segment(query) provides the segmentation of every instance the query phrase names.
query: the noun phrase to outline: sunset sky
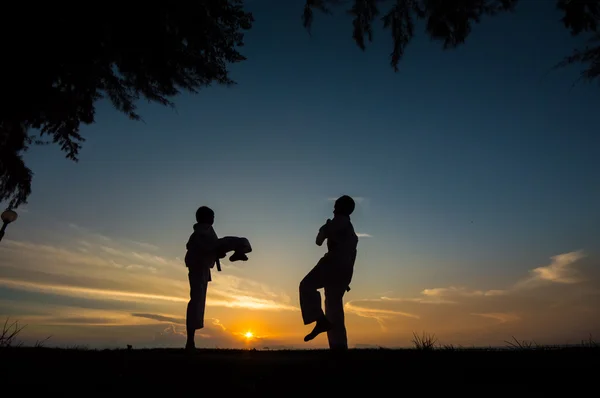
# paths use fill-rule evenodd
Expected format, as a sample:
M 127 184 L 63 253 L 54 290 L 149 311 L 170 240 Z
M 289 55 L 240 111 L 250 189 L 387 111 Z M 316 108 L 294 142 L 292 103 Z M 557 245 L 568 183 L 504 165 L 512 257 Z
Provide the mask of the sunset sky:
M 78 164 L 65 159 L 56 146 L 36 147 L 25 155 L 34 172 L 33 193 L 0 245 L 0 315 L 27 325 L 20 336 L 27 344 L 51 336 L 46 345 L 102 347 L 184 347 L 184 319 L 189 290 L 183 257 L 197 206 L 208 205 L 216 211 L 215 232 L 248 237 L 254 248 L 247 263 L 224 263 L 209 285 L 205 329 L 196 333 L 198 347 L 327 347 L 325 335 L 305 344 L 301 339 L 312 327 L 301 324 L 297 285 L 325 251 L 313 243 L 318 229 L 331 214 L 334 198 L 349 193 L 358 201 L 352 220 L 360 238 L 352 290 L 345 297 L 349 346 L 409 347 L 413 332 L 435 334 L 441 344 L 502 345 L 513 337 L 544 343 L 574 343 L 600 333 L 600 135 L 598 130 L 599 86 L 576 82 L 578 68 L 550 69 L 582 41 L 569 36 L 551 2 L 522 1 L 515 14 L 484 19 L 460 49 L 446 52 L 419 31 L 395 74 L 388 63 L 391 41 L 380 29 L 364 54 L 353 43 L 351 21 L 345 16 L 317 17 L 310 37 L 301 25 L 302 0 L 248 1 L 256 20 L 242 51 L 249 59 L 231 68 L 237 87 L 215 87 L 176 98 L 176 110 L 140 103 L 143 122 L 130 121 L 105 102 L 99 104 L 95 124 L 81 129 L 86 139 Z

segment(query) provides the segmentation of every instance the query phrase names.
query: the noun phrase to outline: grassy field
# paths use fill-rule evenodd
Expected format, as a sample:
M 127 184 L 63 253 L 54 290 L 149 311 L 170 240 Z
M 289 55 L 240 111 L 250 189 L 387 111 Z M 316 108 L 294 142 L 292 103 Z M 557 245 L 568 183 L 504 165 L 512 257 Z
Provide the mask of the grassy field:
M 600 360 L 600 348 L 583 346 L 566 348 L 527 348 L 499 350 L 467 349 L 350 350 L 342 355 L 323 350 L 266 351 L 240 350 L 199 350 L 191 356 L 182 349 L 114 350 L 89 350 L 24 347 L 0 349 L 0 379 L 5 392 L 10 385 L 20 385 L 19 394 L 29 391 L 23 387 L 43 386 L 44 392 L 78 391 L 82 388 L 104 391 L 119 391 L 126 390 L 153 391 L 157 388 L 167 387 L 170 392 L 186 392 L 202 394 L 212 392 L 229 395 L 236 392 L 275 393 L 286 396 L 302 393 L 332 394 L 339 387 L 339 393 L 369 393 L 419 388 L 423 392 L 434 392 L 441 388 L 447 389 L 458 384 L 533 384 L 538 389 L 554 388 L 557 384 L 571 386 L 569 391 L 573 394 L 573 387 L 582 388 L 588 384 L 596 386 Z
M 538 346 L 531 342 L 507 341 L 507 347 L 494 349 L 462 348 L 436 345 L 435 335 L 414 335 L 414 349 L 353 349 L 340 353 L 323 350 L 250 350 L 200 349 L 190 353 L 182 349 L 125 349 L 101 350 L 49 348 L 39 344 L 33 347 L 23 347 L 16 338 L 22 328 L 6 324 L 0 335 L 0 383 L 6 392 L 13 391 L 24 393 L 34 389 L 49 393 L 112 391 L 157 392 L 157 388 L 167 388 L 169 392 L 208 393 L 230 394 L 243 392 L 255 394 L 272 393 L 287 396 L 303 393 L 322 395 L 339 394 L 372 394 L 376 392 L 413 392 L 419 388 L 419 394 L 446 392 L 461 384 L 459 392 L 465 392 L 464 386 L 475 385 L 531 384 L 536 392 L 547 390 L 556 392 L 556 385 L 568 387 L 569 395 L 596 385 L 600 367 L 600 346 L 590 338 L 577 346 L 561 347 Z M 17 385 L 17 390 L 7 388 Z M 584 392 L 575 396 L 589 394 Z

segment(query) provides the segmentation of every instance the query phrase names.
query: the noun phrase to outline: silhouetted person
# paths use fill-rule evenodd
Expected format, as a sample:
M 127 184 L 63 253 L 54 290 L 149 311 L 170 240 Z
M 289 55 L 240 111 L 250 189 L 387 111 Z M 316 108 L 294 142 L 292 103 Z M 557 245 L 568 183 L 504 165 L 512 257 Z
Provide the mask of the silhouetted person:
M 351 222 L 350 217 L 355 208 L 355 202 L 351 197 L 344 195 L 335 202 L 332 220 L 328 219 L 326 223 L 320 228 L 316 240 L 316 244 L 321 246 L 326 239 L 328 251 L 305 277 L 301 282 L 299 288 L 301 312 L 305 326 L 316 321 L 313 331 L 304 337 L 304 341 L 310 341 L 320 334 L 326 331 L 330 349 L 339 349 L 344 350 L 348 348 L 343 305 L 343 297 L 352 279 L 355 260 L 356 260 L 358 239 Z M 321 296 L 318 289 L 324 288 L 325 298 L 325 314 L 321 307 Z
M 247 238 L 231 237 L 226 237 L 219 239 L 213 227 L 214 221 L 214 211 L 208 207 L 202 206 L 196 210 L 196 223 L 193 227 L 194 231 L 189 238 L 186 247 L 185 263 L 188 268 L 188 277 L 190 285 L 190 299 L 187 306 L 186 319 L 187 338 L 186 349 L 191 350 L 195 349 L 195 331 L 204 327 L 204 317 L 208 282 L 212 281 L 210 269 L 217 265 L 220 272 L 219 259 L 225 257 L 227 252 L 234 250 L 234 254 L 230 257 L 230 261 L 248 260 L 246 253 L 253 251 Z

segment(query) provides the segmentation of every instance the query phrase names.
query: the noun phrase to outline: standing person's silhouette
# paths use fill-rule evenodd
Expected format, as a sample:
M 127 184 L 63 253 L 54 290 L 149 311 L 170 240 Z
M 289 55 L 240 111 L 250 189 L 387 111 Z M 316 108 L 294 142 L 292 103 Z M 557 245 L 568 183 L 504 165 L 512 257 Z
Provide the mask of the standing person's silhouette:
M 304 324 L 316 323 L 312 332 L 305 336 L 304 341 L 310 341 L 322 332 L 327 332 L 328 340 L 330 349 L 337 349 L 346 350 L 348 347 L 343 304 L 343 297 L 352 279 L 355 260 L 356 260 L 358 239 L 351 222 L 350 217 L 355 208 L 355 202 L 351 197 L 344 195 L 337 199 L 334 206 L 334 216 L 332 220 L 328 219 L 326 223 L 319 230 L 316 240 L 316 244 L 321 246 L 326 239 L 328 251 L 305 277 L 301 282 L 299 288 L 301 310 Z M 325 314 L 321 307 L 321 296 L 318 289 L 324 288 L 325 298 Z
M 186 319 L 187 338 L 186 349 L 195 350 L 195 331 L 204 327 L 204 317 L 208 284 L 212 279 L 210 269 L 217 265 L 219 272 L 220 268 L 219 259 L 225 257 L 227 252 L 234 251 L 229 261 L 248 261 L 246 254 L 251 252 L 252 248 L 247 238 L 228 236 L 219 239 L 213 227 L 215 216 L 214 211 L 208 207 L 202 206 L 196 210 L 196 223 L 193 227 L 194 232 L 190 236 L 186 245 L 185 263 L 188 268 L 188 276 L 190 287 L 190 299 L 187 306 Z
M 210 269 L 213 268 L 218 259 L 224 257 L 224 254 L 217 252 L 218 238 L 213 228 L 214 218 L 215 216 L 213 210 L 205 206 L 200 206 L 196 212 L 196 223 L 193 227 L 194 232 L 190 236 L 186 246 L 187 250 L 185 258 L 185 263 L 188 268 L 188 276 L 190 287 L 190 299 L 187 306 L 186 319 L 187 338 L 186 349 L 191 350 L 195 350 L 195 331 L 204 327 L 204 319 L 205 307 L 208 284 L 212 279 Z

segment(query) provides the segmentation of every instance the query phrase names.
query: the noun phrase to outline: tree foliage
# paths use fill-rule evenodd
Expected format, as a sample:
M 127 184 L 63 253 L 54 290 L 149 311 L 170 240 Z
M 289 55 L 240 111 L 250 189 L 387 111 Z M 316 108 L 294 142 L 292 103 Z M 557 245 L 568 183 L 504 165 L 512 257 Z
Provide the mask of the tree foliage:
M 565 27 L 569 30 L 572 35 L 578 35 L 583 33 L 587 33 L 591 35 L 588 41 L 588 46 L 583 49 L 577 49 L 555 66 L 562 67 L 577 63 L 585 65 L 580 77 L 588 83 L 600 78 L 600 33 L 599 29 L 600 19 L 600 0 L 558 0 L 558 7 L 564 14 L 562 21 Z
M 0 201 L 9 201 L 10 208 L 26 203 L 31 191 L 32 171 L 24 164 L 23 153 L 33 144 L 56 144 L 72 161 L 77 161 L 83 138 L 80 133 L 80 125 L 94 123 L 95 105 L 100 98 L 108 98 L 117 110 L 136 120 L 141 119 L 136 110 L 136 102 L 141 99 L 172 106 L 172 98 L 183 90 L 193 92 L 212 84 L 230 85 L 235 83 L 229 77 L 228 64 L 240 62 L 246 58 L 236 49 L 243 45 L 244 31 L 252 28 L 253 16 L 243 10 L 243 0 L 200 0 L 190 3 L 173 1 L 140 9 L 132 6 L 115 9 L 113 5 L 98 6 L 63 4 L 36 5 L 28 10 L 18 6 L 10 7 L 0 28 L 3 58 L 3 71 L 0 80 Z
M 353 38 L 360 49 L 365 50 L 367 41 L 372 41 L 374 24 L 379 23 L 392 34 L 393 46 L 390 56 L 390 64 L 397 72 L 406 48 L 415 34 L 415 23 L 420 20 L 424 21 L 426 33 L 433 39 L 442 42 L 443 49 L 451 49 L 463 44 L 471 32 L 473 24 L 481 22 L 483 17 L 496 15 L 503 12 L 514 12 L 519 0 L 335 0 L 306 0 L 302 17 L 304 26 L 309 30 L 313 23 L 315 11 L 333 15 L 333 9 L 337 7 L 345 7 L 348 14 L 353 17 Z M 597 30 L 600 19 L 600 0 L 557 0 L 555 4 L 563 15 L 562 22 L 572 35 L 587 33 L 592 34 L 589 46 L 566 57 L 555 66 L 562 67 L 575 63 L 581 63 L 587 66 L 582 73 L 582 78 L 589 81 L 596 79 L 600 76 L 600 35 Z M 540 6 L 547 6 L 547 1 L 538 1 Z
M 10 208 L 26 203 L 31 191 L 32 172 L 25 164 L 23 154 L 34 144 L 57 144 L 69 160 L 77 161 L 83 140 L 79 126 L 95 122 L 95 103 L 107 97 L 117 110 L 137 121 L 136 103 L 141 99 L 173 107 L 173 100 L 182 90 L 194 92 L 212 84 L 229 85 L 236 83 L 229 78 L 228 65 L 246 60 L 238 50 L 244 43 L 244 32 L 252 28 L 253 15 L 243 10 L 243 0 L 198 0 L 192 3 L 173 2 L 143 8 L 125 7 L 116 10 L 113 5 L 91 8 L 87 5 L 59 4 L 28 6 L 11 5 L 4 8 L 5 19 L 0 27 L 4 71 L 0 77 L 0 201 L 9 201 Z M 335 7 L 344 7 L 353 20 L 352 36 L 358 47 L 364 50 L 373 37 L 374 25 L 380 22 L 394 40 L 389 63 L 397 72 L 407 46 L 414 36 L 416 23 L 423 20 L 428 36 L 440 42 L 444 49 L 455 48 L 465 42 L 474 25 L 485 17 L 514 11 L 519 0 L 306 0 L 302 17 L 304 26 L 310 31 L 315 11 L 331 15 Z M 554 0 L 563 15 L 562 22 L 572 35 L 591 34 L 590 45 L 566 57 L 556 67 L 579 63 L 586 65 L 581 78 L 590 81 L 600 76 L 600 0 Z
M 415 35 L 415 25 L 418 20 L 425 20 L 426 33 L 433 39 L 441 41 L 444 49 L 455 48 L 464 43 L 471 31 L 474 23 L 479 23 L 484 15 L 495 15 L 501 12 L 513 11 L 519 0 L 355 0 L 349 1 L 339 0 L 306 0 L 303 16 L 304 27 L 310 29 L 314 19 L 314 11 L 318 11 L 328 14 L 333 14 L 333 8 L 344 6 L 349 7 L 346 12 L 353 16 L 353 38 L 360 49 L 366 50 L 366 40 L 373 41 L 373 28 L 375 23 L 381 22 L 384 28 L 390 31 L 393 41 L 393 47 L 390 57 L 390 64 L 397 72 L 406 48 Z

